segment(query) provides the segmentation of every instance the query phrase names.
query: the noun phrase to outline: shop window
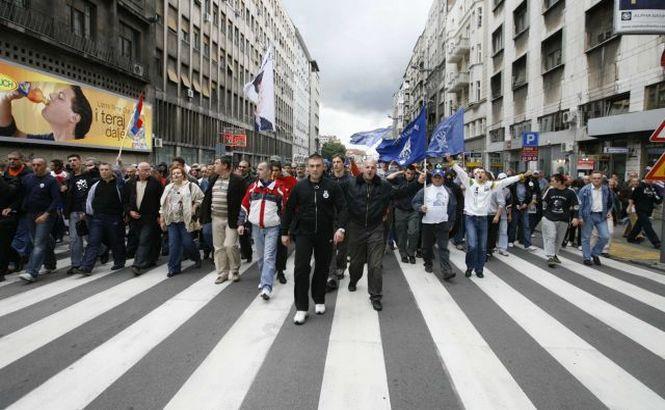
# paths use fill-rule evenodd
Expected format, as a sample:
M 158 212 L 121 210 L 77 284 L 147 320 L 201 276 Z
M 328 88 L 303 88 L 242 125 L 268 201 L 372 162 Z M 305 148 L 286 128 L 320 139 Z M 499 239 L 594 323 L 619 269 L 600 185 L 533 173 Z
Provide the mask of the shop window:
M 665 81 L 655 84 L 646 87 L 645 92 L 645 110 L 649 110 L 661 108 L 665 108 Z

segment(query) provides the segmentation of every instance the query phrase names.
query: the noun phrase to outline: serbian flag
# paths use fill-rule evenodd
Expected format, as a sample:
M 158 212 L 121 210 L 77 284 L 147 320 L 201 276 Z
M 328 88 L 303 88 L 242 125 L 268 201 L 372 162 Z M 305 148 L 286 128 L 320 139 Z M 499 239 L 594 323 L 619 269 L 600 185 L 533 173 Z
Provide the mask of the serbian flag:
M 141 116 L 143 105 L 143 101 L 144 97 L 142 93 L 132 115 L 130 133 L 135 136 L 138 135 L 143 126 L 143 119 L 142 121 Z

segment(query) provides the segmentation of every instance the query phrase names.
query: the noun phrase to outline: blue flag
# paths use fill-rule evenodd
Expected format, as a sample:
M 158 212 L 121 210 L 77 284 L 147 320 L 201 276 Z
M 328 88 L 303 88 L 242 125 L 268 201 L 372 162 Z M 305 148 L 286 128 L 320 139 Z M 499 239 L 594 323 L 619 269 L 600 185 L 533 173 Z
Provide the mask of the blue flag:
M 350 138 L 350 143 L 356 145 L 360 145 L 370 147 L 374 147 L 380 141 L 388 136 L 392 133 L 393 129 L 392 127 L 387 127 L 364 132 L 360 132 L 353 134 Z
M 464 145 L 464 110 L 460 109 L 451 116 L 442 120 L 436 128 L 431 138 L 427 153 L 427 157 L 440 157 L 447 153 L 453 155 L 458 154 L 463 151 Z
M 384 140 L 376 149 L 380 156 L 380 160 L 386 162 L 395 161 L 401 166 L 409 165 L 424 159 L 426 152 L 426 109 L 423 107 L 418 117 L 406 126 L 398 139 L 392 140 Z

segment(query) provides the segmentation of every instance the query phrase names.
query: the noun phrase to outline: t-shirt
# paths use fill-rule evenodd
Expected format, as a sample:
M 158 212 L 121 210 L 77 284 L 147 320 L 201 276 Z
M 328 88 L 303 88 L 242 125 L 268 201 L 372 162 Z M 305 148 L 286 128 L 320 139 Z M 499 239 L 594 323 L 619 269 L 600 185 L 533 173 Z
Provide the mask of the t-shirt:
M 174 188 L 170 190 L 166 198 L 167 212 L 170 216 L 169 220 L 174 223 L 184 222 L 183 201 L 183 195 L 180 191 L 184 188 L 182 187 L 178 188 L 174 187 Z
M 147 184 L 147 180 L 144 181 L 138 180 L 136 182 L 136 206 L 139 210 L 145 193 L 145 191 Z
M 553 188 L 549 188 L 546 192 L 543 198 L 543 216 L 551 221 L 570 221 L 571 217 L 577 217 L 579 209 L 579 202 L 576 194 L 572 189 L 566 188 L 562 190 Z
M 219 177 L 216 181 L 212 189 L 212 206 L 211 211 L 212 215 L 224 218 L 228 216 L 228 202 L 227 198 L 229 182 L 229 177 L 225 178 Z
M 430 185 L 425 188 L 424 195 L 424 204 L 427 208 L 427 212 L 423 215 L 422 223 L 427 224 L 435 224 L 448 221 L 448 213 L 447 213 L 449 198 L 448 192 L 444 185 L 438 186 Z
M 71 212 L 85 212 L 86 208 L 86 203 L 88 192 L 91 187 L 88 182 L 88 176 L 85 174 L 81 174 L 77 175 L 73 175 L 71 182 L 72 190 L 69 195 L 72 195 Z

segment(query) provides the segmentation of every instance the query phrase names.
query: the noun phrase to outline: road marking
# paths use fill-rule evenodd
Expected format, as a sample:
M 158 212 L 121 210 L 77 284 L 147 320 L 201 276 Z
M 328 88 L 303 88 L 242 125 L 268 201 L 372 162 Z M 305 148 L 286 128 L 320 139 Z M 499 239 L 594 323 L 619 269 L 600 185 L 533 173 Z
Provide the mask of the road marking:
M 0 357 L 0 369 L 8 365 L 83 324 L 113 308 L 120 305 L 138 294 L 154 286 L 167 279 L 166 274 L 168 267 L 163 265 L 138 277 L 127 280 L 113 287 L 81 301 L 57 312 L 21 329 L 0 338 L 0 349 L 3 353 Z M 190 261 L 183 263 L 183 270 L 192 265 Z
M 288 277 L 287 284 L 274 286 L 270 301 L 266 302 L 258 296 L 248 307 L 169 402 L 166 407 L 172 409 L 191 409 L 193 405 L 198 409 L 236 409 L 240 407 L 289 312 L 293 303 L 293 277 L 287 272 L 293 272 L 293 257 L 288 259 L 286 273 Z
M 665 332 L 631 315 L 609 303 L 557 277 L 553 274 L 523 259 L 517 258 L 502 258 L 501 262 L 513 268 L 521 274 L 531 279 L 541 286 L 547 289 L 593 317 L 613 328 L 662 358 L 665 358 Z
M 517 409 L 531 409 L 535 408 L 527 396 L 462 310 L 435 275 L 426 273 L 417 265 L 405 264 L 398 260 L 402 270 L 431 334 L 444 366 L 447 370 L 464 407 L 478 409 L 496 408 Z
M 366 268 L 363 277 L 357 284 L 357 291 L 353 293 L 344 288 L 347 281 L 341 281 L 338 289 L 334 315 L 332 323 L 318 406 L 319 409 L 347 409 L 351 408 L 368 409 L 387 409 L 391 408 L 378 313 L 374 311 L 368 299 L 367 288 L 367 274 Z
M 473 278 L 474 283 L 487 295 L 555 359 L 609 408 L 632 408 L 649 409 L 665 408 L 665 400 L 620 367 L 524 296 L 486 269 L 484 279 Z M 450 255 L 451 262 L 461 268 L 465 267 L 464 254 L 454 249 Z
M 233 282 L 228 281 L 220 285 L 214 285 L 214 276 L 207 275 L 170 299 L 148 314 L 47 381 L 12 405 L 16 409 L 32 409 L 41 407 L 45 403 L 49 403 L 49 409 L 61 409 L 84 408 L 156 346 L 169 336 Z M 241 276 L 253 264 L 246 264 L 240 270 Z M 76 385 L 76 389 L 68 389 L 71 385 Z M 69 391 L 64 396 L 61 392 L 65 390 Z

